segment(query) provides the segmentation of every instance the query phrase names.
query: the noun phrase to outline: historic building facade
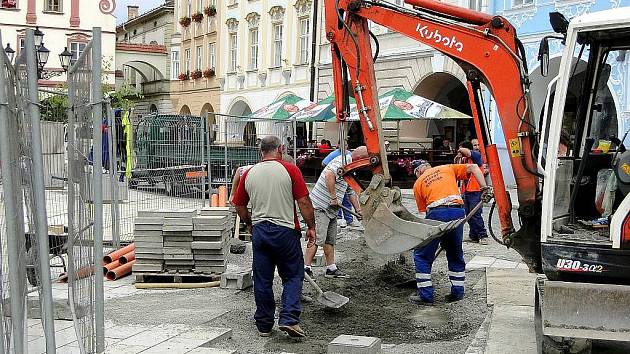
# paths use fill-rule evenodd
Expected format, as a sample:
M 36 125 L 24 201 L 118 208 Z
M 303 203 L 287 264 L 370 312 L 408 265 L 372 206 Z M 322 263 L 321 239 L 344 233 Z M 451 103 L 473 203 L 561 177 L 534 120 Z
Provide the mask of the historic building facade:
M 91 38 L 93 27 L 100 27 L 102 31 L 102 47 L 105 82 L 114 85 L 114 55 L 116 18 L 112 15 L 116 3 L 112 0 L 87 1 L 71 0 L 5 0 L 0 2 L 0 27 L 2 34 L 3 47 L 9 44 L 12 49 L 16 51 L 16 56 L 24 46 L 25 32 L 27 28 L 39 28 L 44 34 L 44 46 L 50 50 L 50 54 L 40 86 L 57 87 L 63 85 L 67 81 L 58 56 L 66 47 L 72 54 L 73 61 L 78 58 Z
M 178 114 L 200 116 L 206 116 L 210 113 L 219 111 L 220 107 L 218 73 L 222 64 L 221 58 L 222 44 L 219 39 L 222 28 L 222 17 L 221 7 L 218 0 L 175 0 L 174 26 L 175 30 L 171 52 L 172 73 L 171 78 L 171 94 L 173 105 L 173 112 Z M 210 124 L 214 124 L 214 117 L 210 115 Z
M 222 64 L 218 72 L 221 91 L 221 112 L 238 116 L 244 116 L 288 94 L 294 94 L 303 98 L 309 98 L 310 78 L 312 0 L 228 0 L 221 2 L 221 54 Z M 247 127 L 237 128 L 241 130 L 247 129 L 249 135 L 262 136 L 276 131 L 274 124 L 265 122 L 251 122 Z M 305 134 L 304 125 L 298 127 L 299 134 Z M 236 135 L 243 136 L 235 130 Z M 240 138 L 233 139 L 236 143 Z
M 116 88 L 126 86 L 142 96 L 135 106 L 135 113 L 139 116 L 151 113 L 171 113 L 173 109 L 170 94 L 171 78 L 175 75 L 171 66 L 171 39 L 173 34 L 174 12 L 173 0 L 168 0 L 162 5 L 143 14 L 138 14 L 138 6 L 129 6 L 127 21 L 116 27 Z

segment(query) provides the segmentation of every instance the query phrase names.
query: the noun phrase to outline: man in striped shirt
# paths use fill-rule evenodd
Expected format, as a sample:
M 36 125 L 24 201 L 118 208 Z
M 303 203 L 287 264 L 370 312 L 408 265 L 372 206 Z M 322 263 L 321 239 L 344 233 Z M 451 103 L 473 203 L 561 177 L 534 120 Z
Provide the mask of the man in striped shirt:
M 457 181 L 462 181 L 467 179 L 469 173 L 473 175 L 483 192 L 489 189 L 486 184 L 482 172 L 476 164 L 456 164 L 433 167 L 425 160 L 415 160 L 412 164 L 417 180 L 414 185 L 413 190 L 419 212 L 426 212 L 426 219 L 437 220 L 445 222 L 465 218 L 464 202 L 458 190 Z M 435 259 L 435 255 L 440 243 L 445 251 L 448 263 L 448 273 L 451 284 L 451 293 L 446 296 L 446 301 L 451 302 L 463 299 L 464 294 L 465 264 L 462 247 L 463 231 L 463 224 L 424 246 L 414 249 L 413 253 L 416 270 L 417 294 L 409 295 L 409 301 L 418 304 L 434 304 L 434 291 L 431 278 L 432 263 Z
M 356 195 L 343 178 L 337 174 L 338 169 L 343 166 L 343 156 L 338 156 L 328 163 L 322 172 L 310 194 L 314 209 L 317 236 L 316 247 L 307 248 L 305 254 L 305 271 L 309 276 L 313 277 L 311 265 L 317 250 L 317 246 L 323 246 L 327 266 L 326 269 L 325 277 L 330 278 L 345 278 L 346 274 L 339 270 L 335 263 L 334 252 L 334 247 L 336 243 L 337 229 L 337 212 L 345 194 L 349 194 L 351 204 L 354 206 L 356 212 L 360 215 L 362 211 Z M 354 150 L 349 159 L 346 155 L 347 163 L 368 156 L 367 149 L 364 145 Z

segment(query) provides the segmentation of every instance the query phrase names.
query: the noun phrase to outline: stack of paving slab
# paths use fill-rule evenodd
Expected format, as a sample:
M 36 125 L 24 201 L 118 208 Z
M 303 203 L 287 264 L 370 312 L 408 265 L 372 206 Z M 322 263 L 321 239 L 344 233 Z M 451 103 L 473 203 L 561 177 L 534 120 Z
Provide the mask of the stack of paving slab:
M 219 274 L 225 271 L 227 264 L 227 252 L 229 245 L 228 240 L 233 230 L 233 223 L 230 211 L 228 207 L 214 207 L 210 208 L 202 208 L 199 215 L 192 219 L 193 224 L 192 239 L 191 245 L 195 271 L 196 273 L 215 274 Z
M 133 266 L 133 273 L 149 273 L 162 272 L 164 260 L 163 249 L 163 240 L 162 231 L 164 219 L 161 211 L 138 211 L 138 215 L 135 220 L 134 225 L 134 232 L 135 252 L 136 260 Z
M 193 217 L 197 215 L 197 209 L 183 209 L 181 210 L 164 212 L 163 241 L 164 265 L 166 270 L 170 273 L 187 273 L 191 272 L 194 266 L 193 255 L 191 245 L 193 241 Z

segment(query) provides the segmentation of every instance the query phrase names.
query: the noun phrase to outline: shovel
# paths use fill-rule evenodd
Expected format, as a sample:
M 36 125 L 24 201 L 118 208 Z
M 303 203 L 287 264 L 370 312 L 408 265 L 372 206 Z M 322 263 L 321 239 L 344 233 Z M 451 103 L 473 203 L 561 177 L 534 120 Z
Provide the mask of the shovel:
M 327 307 L 337 309 L 345 305 L 350 299 L 337 293 L 330 291 L 323 292 L 323 291 L 307 273 L 305 273 L 305 278 L 313 287 L 318 293 L 317 300 L 319 303 Z

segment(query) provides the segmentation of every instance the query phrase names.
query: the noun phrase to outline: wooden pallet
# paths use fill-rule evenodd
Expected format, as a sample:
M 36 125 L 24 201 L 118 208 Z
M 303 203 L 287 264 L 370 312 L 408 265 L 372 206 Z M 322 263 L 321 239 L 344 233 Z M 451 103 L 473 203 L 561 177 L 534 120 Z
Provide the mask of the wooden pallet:
M 137 283 L 202 283 L 216 281 L 220 281 L 221 275 L 219 274 L 209 274 L 187 273 L 189 274 L 179 273 L 174 274 L 168 273 L 135 273 L 135 278 Z

